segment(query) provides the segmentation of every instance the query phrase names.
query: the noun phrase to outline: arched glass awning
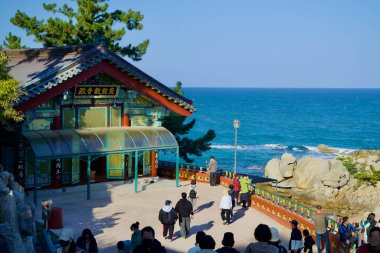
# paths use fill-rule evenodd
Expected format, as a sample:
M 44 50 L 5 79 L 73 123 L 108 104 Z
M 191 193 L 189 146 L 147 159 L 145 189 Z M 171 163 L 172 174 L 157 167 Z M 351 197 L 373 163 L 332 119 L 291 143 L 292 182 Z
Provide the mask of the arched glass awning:
M 150 127 L 117 127 L 99 128 L 77 129 L 68 129 L 51 131 L 41 130 L 34 130 L 23 132 L 23 136 L 28 140 L 33 150 L 36 159 L 50 159 L 83 156 L 97 156 L 138 151 L 158 150 L 167 149 L 178 149 L 178 144 L 172 133 L 165 128 L 161 127 Z

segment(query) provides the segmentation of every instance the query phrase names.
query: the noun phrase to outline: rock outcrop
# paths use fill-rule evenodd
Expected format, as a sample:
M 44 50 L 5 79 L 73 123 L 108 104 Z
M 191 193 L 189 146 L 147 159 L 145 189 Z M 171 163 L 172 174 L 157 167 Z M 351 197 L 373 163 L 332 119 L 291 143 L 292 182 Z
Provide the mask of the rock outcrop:
M 0 240 L 1 252 L 5 252 L 22 253 L 34 253 L 35 251 L 34 247 L 36 235 L 34 211 L 34 206 L 24 203 L 24 195 L 23 188 L 16 183 L 12 174 L 5 171 L 0 171 Z
M 291 154 L 286 154 L 282 155 L 281 159 L 274 159 L 270 160 L 265 168 L 265 176 L 278 180 L 279 193 L 285 196 L 294 198 L 297 201 L 308 204 L 320 204 L 335 210 L 340 210 L 342 214 L 350 215 L 363 210 L 373 212 L 380 216 L 380 181 L 376 184 L 358 184 L 359 181 L 350 174 L 341 159 L 348 157 L 357 168 L 361 170 L 380 170 L 380 151 L 359 151 L 346 155 L 341 155 L 333 159 L 327 160 L 314 157 L 303 157 L 297 161 Z M 321 144 L 318 148 L 328 152 L 328 147 Z M 329 149 L 331 152 L 336 150 Z

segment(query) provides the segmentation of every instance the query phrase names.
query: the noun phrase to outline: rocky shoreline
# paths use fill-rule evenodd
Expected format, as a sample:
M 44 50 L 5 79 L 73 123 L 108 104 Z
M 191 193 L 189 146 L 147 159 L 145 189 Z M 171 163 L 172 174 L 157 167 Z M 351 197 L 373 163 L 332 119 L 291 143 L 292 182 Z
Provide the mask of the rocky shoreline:
M 325 159 L 305 156 L 297 160 L 293 155 L 286 153 L 282 155 L 281 159 L 271 159 L 264 168 L 266 177 L 272 178 L 278 180 L 278 193 L 283 196 L 307 205 L 312 205 L 321 204 L 328 210 L 335 215 L 348 216 L 355 220 L 359 220 L 363 218 L 367 212 L 374 212 L 379 218 L 380 214 L 380 184 L 379 180 L 380 172 L 380 151 L 372 150 L 361 150 L 352 152 L 348 154 L 340 154 L 336 157 L 332 159 Z M 334 153 L 336 151 L 324 145 L 319 145 L 318 149 L 324 152 Z M 267 186 L 267 188 L 273 191 L 273 187 Z

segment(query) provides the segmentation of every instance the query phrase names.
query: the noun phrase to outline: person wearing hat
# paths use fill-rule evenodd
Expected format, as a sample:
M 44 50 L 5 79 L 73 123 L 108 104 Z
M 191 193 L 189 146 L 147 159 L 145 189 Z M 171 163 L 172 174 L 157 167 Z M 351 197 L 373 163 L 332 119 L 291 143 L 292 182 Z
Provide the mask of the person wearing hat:
M 291 220 L 290 222 L 292 226 L 291 239 L 290 237 L 289 244 L 289 251 L 290 249 L 292 253 L 300 253 L 304 245 L 303 244 L 303 240 L 301 231 L 298 228 L 298 222 L 295 220 Z
M 235 242 L 234 239 L 234 234 L 230 232 L 225 232 L 224 235 L 222 242 L 223 247 L 216 250 L 216 252 L 221 253 L 240 253 L 234 248 L 233 247 Z
M 287 251 L 285 247 L 281 245 L 281 240 L 279 235 L 279 231 L 274 227 L 270 227 L 271 232 L 272 236 L 270 241 L 267 243 L 273 245 L 279 249 L 279 253 L 287 253 Z
M 178 217 L 178 216 L 174 208 L 170 205 L 171 201 L 170 200 L 166 200 L 165 202 L 165 206 L 160 210 L 159 215 L 159 220 L 163 225 L 163 236 L 166 238 L 164 239 L 168 239 L 172 240 L 173 238 L 174 226 Z M 167 235 L 169 231 L 169 236 L 167 236 Z
M 73 233 L 72 229 L 63 229 L 59 238 L 59 239 L 61 246 L 62 247 L 57 250 L 57 253 L 75 253 L 76 251 L 76 247 L 75 242 L 73 238 Z

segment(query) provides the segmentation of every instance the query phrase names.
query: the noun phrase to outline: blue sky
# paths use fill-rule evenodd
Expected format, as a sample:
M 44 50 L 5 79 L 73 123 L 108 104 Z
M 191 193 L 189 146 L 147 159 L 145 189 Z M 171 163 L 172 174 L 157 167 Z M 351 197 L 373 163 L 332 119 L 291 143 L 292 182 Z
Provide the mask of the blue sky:
M 187 87 L 298 87 L 307 88 L 311 87 L 332 88 L 380 88 L 380 1 L 376 0 L 359 1 L 355 0 L 333 1 L 280 0 L 276 1 L 252 0 L 229 1 L 224 0 L 110 0 L 111 9 L 131 9 L 140 11 L 145 15 L 143 31 L 133 31 L 125 37 L 125 41 L 137 42 L 149 37 L 151 43 L 146 54 L 141 62 L 133 62 L 141 69 L 167 85 L 172 87 L 179 79 Z M 26 37 L 25 32 L 13 26 L 9 20 L 18 9 L 41 18 L 46 17 L 42 7 L 42 2 L 55 2 L 47 0 L 0 0 L 0 41 L 9 31 L 22 36 L 29 47 L 38 47 L 31 37 Z

